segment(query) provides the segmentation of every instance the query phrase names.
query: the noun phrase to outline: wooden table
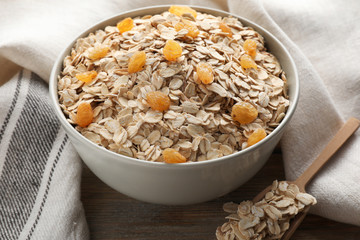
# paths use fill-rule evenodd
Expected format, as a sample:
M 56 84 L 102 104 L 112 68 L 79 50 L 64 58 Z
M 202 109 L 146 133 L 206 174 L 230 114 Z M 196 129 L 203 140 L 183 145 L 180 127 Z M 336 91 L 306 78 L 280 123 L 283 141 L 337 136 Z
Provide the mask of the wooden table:
M 228 214 L 223 212 L 222 207 L 223 203 L 231 201 L 238 202 L 245 200 L 251 199 L 261 190 L 275 179 L 284 180 L 284 174 L 281 154 L 280 150 L 276 150 L 267 163 L 259 173 L 248 182 L 233 192 L 215 200 L 199 204 L 187 206 L 165 206 L 146 203 L 135 200 L 115 191 L 102 182 L 85 166 L 82 177 L 82 198 L 90 231 L 91 239 L 99 239 L 103 240 L 118 239 L 166 240 L 183 239 L 202 240 L 215 239 L 215 229 L 225 221 L 224 217 Z M 293 236 L 292 240 L 356 240 L 360 239 L 360 227 L 335 222 L 313 215 L 308 215 L 301 226 Z

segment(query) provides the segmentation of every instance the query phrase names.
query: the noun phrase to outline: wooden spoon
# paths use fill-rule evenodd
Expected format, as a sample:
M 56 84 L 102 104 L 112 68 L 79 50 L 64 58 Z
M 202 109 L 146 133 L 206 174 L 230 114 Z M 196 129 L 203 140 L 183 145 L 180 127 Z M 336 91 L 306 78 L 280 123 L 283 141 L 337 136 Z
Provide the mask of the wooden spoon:
M 306 192 L 305 189 L 306 186 L 315 175 L 322 167 L 334 154 L 346 141 L 358 128 L 360 124 L 360 120 L 354 118 L 350 118 L 331 140 L 310 166 L 306 169 L 304 173 L 294 181 L 289 183 L 296 184 L 301 192 Z M 295 216 L 295 218 L 291 220 L 289 229 L 285 232 L 281 239 L 282 240 L 289 240 L 290 238 L 301 223 L 305 217 L 311 206 L 306 206 L 302 212 Z M 257 195 L 253 200 L 253 202 L 257 202 L 264 198 L 266 193 L 271 190 L 271 185 Z

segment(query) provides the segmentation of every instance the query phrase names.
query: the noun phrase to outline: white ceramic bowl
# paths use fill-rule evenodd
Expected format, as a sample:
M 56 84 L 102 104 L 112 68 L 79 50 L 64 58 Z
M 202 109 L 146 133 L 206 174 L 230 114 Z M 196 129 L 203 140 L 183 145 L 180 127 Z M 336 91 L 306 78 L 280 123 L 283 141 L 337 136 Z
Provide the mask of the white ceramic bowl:
M 69 54 L 77 38 L 71 43 L 66 48 L 59 56 L 53 68 L 50 79 L 50 88 L 51 100 L 57 116 L 68 135 L 72 143 L 85 163 L 100 179 L 113 188 L 120 192 L 136 199 L 152 203 L 178 205 L 191 204 L 211 200 L 231 192 L 243 184 L 258 172 L 268 159 L 281 137 L 285 128 L 293 114 L 297 104 L 299 93 L 299 84 L 295 64 L 285 47 L 270 33 L 258 25 L 244 18 L 222 11 L 208 8 L 192 6 L 195 10 L 217 16 L 235 16 L 245 25 L 253 28 L 265 38 L 267 49 L 278 58 L 287 75 L 289 88 L 290 105 L 285 117 L 277 128 L 262 141 L 242 151 L 216 159 L 206 161 L 181 164 L 168 164 L 141 160 L 117 154 L 95 144 L 84 137 L 69 124 L 59 106 L 57 90 L 57 77 L 61 71 L 64 57 Z M 100 22 L 80 34 L 78 38 L 86 36 L 90 33 L 109 25 L 114 25 L 123 18 L 157 14 L 168 10 L 169 6 L 156 6 L 125 12 Z

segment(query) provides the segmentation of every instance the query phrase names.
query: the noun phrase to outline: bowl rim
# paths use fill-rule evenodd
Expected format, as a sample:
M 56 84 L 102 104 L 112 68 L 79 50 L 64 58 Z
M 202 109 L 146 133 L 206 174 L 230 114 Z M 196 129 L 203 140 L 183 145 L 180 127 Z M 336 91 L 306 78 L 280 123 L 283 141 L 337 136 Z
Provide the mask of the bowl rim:
M 102 153 L 117 161 L 124 161 L 129 164 L 140 165 L 147 167 L 154 167 L 172 169 L 185 169 L 197 167 L 202 167 L 205 165 L 209 165 L 218 164 L 231 158 L 238 158 L 237 160 L 241 159 L 240 157 L 258 149 L 277 135 L 278 135 L 290 120 L 293 115 L 299 100 L 300 87 L 298 73 L 295 63 L 291 55 L 285 46 L 271 33 L 263 27 L 243 17 L 218 9 L 194 5 L 178 5 L 181 6 L 188 6 L 200 12 L 209 13 L 214 15 L 216 14 L 220 16 L 224 15 L 231 16 L 240 20 L 245 26 L 249 26 L 260 32 L 264 33 L 274 40 L 282 49 L 290 60 L 290 65 L 294 72 L 294 77 L 293 81 L 295 91 L 291 94 L 293 99 L 290 103 L 284 118 L 274 130 L 261 141 L 247 148 L 222 157 L 198 162 L 188 162 L 181 164 L 169 164 L 162 162 L 154 162 L 126 156 L 109 150 L 92 142 L 79 133 L 66 119 L 64 114 L 59 105 L 58 99 L 57 88 L 58 76 L 61 71 L 64 57 L 68 55 L 75 43 L 77 39 L 87 36 L 89 33 L 94 32 L 99 29 L 103 29 L 103 27 L 99 27 L 105 22 L 119 20 L 126 15 L 134 14 L 136 12 L 149 11 L 153 10 L 158 11 L 162 9 L 166 9 L 164 11 L 174 4 L 167 4 L 163 5 L 158 5 L 147 7 L 138 8 L 116 14 L 97 22 L 84 30 L 65 47 L 58 56 L 52 68 L 49 80 L 49 88 L 51 103 L 57 117 L 65 131 L 81 143 Z M 262 37 L 266 39 L 266 35 Z

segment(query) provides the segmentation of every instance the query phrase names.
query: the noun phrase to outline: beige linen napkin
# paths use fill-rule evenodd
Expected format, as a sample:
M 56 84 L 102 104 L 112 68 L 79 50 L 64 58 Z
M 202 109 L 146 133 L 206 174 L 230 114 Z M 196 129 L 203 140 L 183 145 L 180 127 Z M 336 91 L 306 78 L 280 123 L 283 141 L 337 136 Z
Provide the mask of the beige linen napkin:
M 234 0 L 178 1 L 144 0 L 118 1 L 114 0 L 48 1 L 6 0 L 1 2 L 0 15 L 0 59 L 11 61 L 28 70 L 22 70 L 4 85 L 0 87 L 0 239 L 88 239 L 88 233 L 82 205 L 79 199 L 81 166 L 79 158 L 72 147 L 50 108 L 47 96 L 47 81 L 53 64 L 60 51 L 81 31 L 100 20 L 121 12 L 140 7 L 171 3 L 200 5 L 229 11 L 247 18 L 265 27 L 283 42 L 294 58 L 298 68 L 301 85 L 300 104 L 282 140 L 286 175 L 288 179 L 294 179 L 307 167 L 341 125 L 343 120 L 351 116 L 360 117 L 360 71 L 358 71 L 360 50 L 360 30 L 356 25 L 359 19 L 358 11 L 360 7 L 359 1 L 348 1 L 346 5 L 338 1 L 304 1 L 268 0 L 264 1 Z M 358 132 L 314 180 L 309 187 L 309 191 L 316 196 L 319 202 L 313 209 L 314 213 L 339 221 L 360 225 L 360 201 L 359 172 L 360 140 Z
M 262 25 L 269 30 L 284 43 L 294 58 L 299 72 L 300 82 L 300 101 L 295 114 L 281 141 L 283 152 L 286 176 L 288 180 L 293 180 L 303 172 L 311 163 L 330 139 L 340 127 L 343 121 L 352 116 L 360 118 L 360 59 L 360 30 L 358 26 L 360 5 L 360 1 L 347 1 L 347 5 L 339 1 L 317 1 L 303 0 L 299 1 L 273 0 L 268 0 L 260 2 L 250 1 L 243 1 L 249 11 L 240 8 L 240 2 L 233 1 L 233 5 L 229 4 L 229 8 L 241 9 L 238 13 Z M 358 131 L 325 167 L 309 186 L 308 191 L 318 198 L 318 203 L 311 211 L 319 215 L 338 221 L 360 225 L 360 132 Z

